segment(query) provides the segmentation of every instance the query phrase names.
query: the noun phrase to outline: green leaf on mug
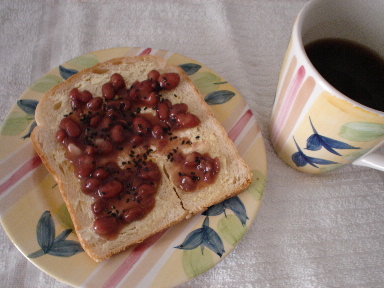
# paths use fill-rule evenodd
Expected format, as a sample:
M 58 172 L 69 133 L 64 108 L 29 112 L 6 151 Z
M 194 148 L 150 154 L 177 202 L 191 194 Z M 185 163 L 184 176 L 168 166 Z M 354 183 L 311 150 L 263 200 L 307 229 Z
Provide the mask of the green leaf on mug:
M 215 74 L 208 72 L 198 72 L 190 76 L 193 81 L 203 95 L 217 90 L 222 81 L 220 77 Z
M 44 93 L 48 91 L 55 86 L 63 81 L 64 80 L 60 77 L 55 75 L 46 74 L 48 75 L 43 76 L 42 78 L 38 79 L 30 89 L 34 91 Z
M 360 142 L 367 142 L 375 140 L 384 136 L 384 124 L 364 122 L 351 122 L 343 125 L 340 129 L 339 135 L 345 139 Z
M 347 161 L 348 161 L 352 162 L 361 157 L 365 154 L 371 150 L 369 149 L 363 149 L 361 150 L 347 154 L 348 155 L 344 155 L 344 159 Z

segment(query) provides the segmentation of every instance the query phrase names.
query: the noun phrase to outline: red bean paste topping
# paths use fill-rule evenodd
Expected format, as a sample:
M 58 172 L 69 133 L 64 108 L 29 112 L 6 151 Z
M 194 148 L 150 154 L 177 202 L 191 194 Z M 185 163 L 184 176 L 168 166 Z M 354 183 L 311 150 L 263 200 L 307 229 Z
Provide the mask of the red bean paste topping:
M 207 154 L 201 154 L 197 152 L 193 152 L 186 155 L 179 153 L 175 154 L 173 157 L 174 164 L 177 165 L 178 169 L 175 169 L 174 173 L 173 178 L 180 188 L 181 188 L 185 191 L 194 191 L 197 187 L 202 185 L 201 183 L 209 184 L 213 183 L 220 168 L 220 162 L 218 157 L 213 159 Z
M 208 154 L 193 152 L 185 155 L 178 151 L 178 145 L 192 145 L 191 139 L 180 139 L 173 134 L 174 131 L 196 127 L 200 124 L 200 119 L 189 111 L 186 103 L 173 104 L 170 100 L 162 98 L 161 92 L 171 90 L 178 86 L 181 77 L 176 73 L 167 73 L 161 74 L 156 70 L 151 70 L 144 81 L 137 81 L 127 88 L 124 78 L 118 73 L 113 74 L 108 82 L 102 84 L 101 95 L 93 95 L 87 90 L 72 89 L 69 94 L 72 111 L 62 119 L 56 135 L 57 141 L 63 144 L 66 148 L 68 159 L 73 163 L 76 175 L 81 182 L 82 192 L 92 197 L 94 201 L 91 208 L 95 217 L 94 226 L 95 232 L 106 239 L 113 239 L 125 225 L 145 217 L 155 206 L 155 197 L 161 181 L 161 173 L 157 164 L 151 161 L 152 147 L 156 147 L 157 152 L 162 153 L 173 166 L 171 179 L 179 187 L 188 193 L 213 182 L 220 168 L 219 158 L 212 159 Z M 119 155 L 129 155 L 128 160 L 120 160 Z M 151 107 L 156 113 L 143 113 Z

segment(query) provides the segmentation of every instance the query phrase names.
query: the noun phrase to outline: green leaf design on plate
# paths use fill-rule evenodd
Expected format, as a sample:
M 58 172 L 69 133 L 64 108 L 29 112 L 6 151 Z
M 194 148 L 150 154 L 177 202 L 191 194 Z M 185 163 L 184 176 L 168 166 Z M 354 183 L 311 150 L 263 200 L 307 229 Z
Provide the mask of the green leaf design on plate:
M 1 129 L 1 133 L 2 135 L 11 136 L 19 135 L 21 133 L 26 129 L 30 123 L 34 118 L 33 116 L 26 114 L 23 112 L 18 111 L 16 112 L 11 112 L 7 119 L 5 120 Z
M 54 87 L 58 84 L 62 82 L 64 80 L 60 77 L 55 75 L 48 74 L 42 77 L 43 78 L 38 79 L 30 89 L 34 91 L 44 93 L 48 91 Z
M 205 249 L 203 254 L 199 247 L 192 250 L 183 250 L 182 259 L 182 264 L 185 272 L 188 278 L 194 278 L 199 275 L 205 272 L 214 266 L 214 254 L 211 250 Z
M 227 90 L 221 90 L 213 92 L 212 92 L 208 94 L 205 98 L 206 103 L 207 103 L 210 105 L 216 105 L 225 103 L 231 100 L 235 95 L 235 93 L 231 91 Z
M 339 135 L 345 139 L 360 142 L 367 142 L 375 140 L 380 138 L 384 136 L 384 124 L 364 122 L 351 122 L 343 125 L 340 129 Z
M 222 218 L 218 221 L 217 228 L 220 235 L 225 241 L 229 243 L 233 246 L 237 244 L 243 236 L 244 236 L 248 229 L 247 226 L 243 226 L 239 218 L 234 215 L 226 215 L 228 216 Z
M 266 185 L 266 177 L 263 173 L 258 170 L 252 170 L 253 176 L 253 180 L 251 184 L 247 190 L 257 201 L 262 199 L 264 190 Z
M 62 225 L 67 229 L 72 229 L 73 233 L 75 233 L 74 225 L 70 216 L 69 212 L 64 202 L 59 208 L 58 213 L 58 218 Z
M 87 54 L 79 57 L 77 57 L 71 60 L 66 63 L 67 65 L 74 68 L 78 70 L 82 70 L 83 69 L 92 67 L 97 64 L 99 63 L 99 61 L 97 57 L 95 55 L 91 54 Z
M 204 95 L 212 92 L 218 90 L 222 80 L 219 76 L 210 72 L 198 72 L 190 76 L 192 80 L 198 88 L 200 92 Z

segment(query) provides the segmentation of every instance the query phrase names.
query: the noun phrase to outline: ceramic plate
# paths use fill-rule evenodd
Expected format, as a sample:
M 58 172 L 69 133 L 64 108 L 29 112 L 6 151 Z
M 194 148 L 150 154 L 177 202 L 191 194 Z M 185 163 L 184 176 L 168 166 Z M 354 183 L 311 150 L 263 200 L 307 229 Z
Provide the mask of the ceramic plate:
M 254 220 L 258 211 L 265 186 L 267 168 L 264 141 L 252 112 L 239 92 L 219 75 L 201 63 L 182 55 L 161 50 L 126 47 L 99 51 L 81 56 L 67 62 L 52 70 L 37 81 L 22 95 L 8 115 L 0 131 L 1 178 L 0 183 L 0 220 L 8 236 L 23 254 L 40 269 L 59 280 L 75 287 L 171 287 L 185 282 L 210 269 L 230 253 L 247 231 Z M 205 99 L 234 142 L 243 158 L 247 161 L 254 175 L 254 180 L 249 189 L 238 196 L 212 207 L 201 215 L 196 216 L 146 240 L 141 244 L 123 252 L 102 263 L 95 263 L 82 251 L 75 234 L 71 232 L 72 223 L 55 182 L 35 153 L 30 138 L 30 134 L 35 125 L 34 114 L 37 103 L 44 93 L 80 70 L 115 57 L 140 55 L 138 54 L 152 54 L 166 58 L 169 64 L 179 65 L 188 73 L 203 95 Z

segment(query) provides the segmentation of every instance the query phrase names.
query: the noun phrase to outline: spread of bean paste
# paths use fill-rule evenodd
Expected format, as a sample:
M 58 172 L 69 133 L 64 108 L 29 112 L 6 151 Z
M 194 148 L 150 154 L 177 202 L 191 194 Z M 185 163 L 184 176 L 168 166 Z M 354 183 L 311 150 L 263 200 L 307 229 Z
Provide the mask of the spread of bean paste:
M 108 239 L 113 239 L 124 226 L 134 221 L 144 218 L 156 205 L 156 196 L 161 180 L 162 174 L 157 164 L 150 159 L 155 147 L 156 153 L 163 153 L 166 160 L 171 162 L 174 167 L 173 180 L 178 187 L 187 192 L 192 192 L 200 187 L 213 183 L 220 168 L 219 158 L 212 158 L 207 154 L 193 152 L 186 154 L 179 151 L 178 145 L 191 145 L 194 139 L 179 139 L 172 132 L 195 127 L 200 124 L 200 119 L 188 110 L 187 103 L 174 103 L 162 97 L 162 91 L 170 91 L 179 85 L 180 77 L 178 73 L 167 73 L 161 74 L 156 70 L 151 70 L 144 81 L 136 81 L 128 88 L 122 75 L 117 73 L 113 74 L 108 81 L 102 85 L 101 95 L 93 95 L 87 90 L 72 89 L 69 94 L 72 111 L 61 120 L 55 139 L 65 146 L 68 158 L 74 165 L 75 173 L 81 184 L 82 192 L 92 197 L 94 201 L 91 208 L 95 217 L 94 229 L 97 234 Z M 124 160 L 119 159 L 119 155 L 125 155 Z M 150 109 L 156 113 L 146 113 Z

